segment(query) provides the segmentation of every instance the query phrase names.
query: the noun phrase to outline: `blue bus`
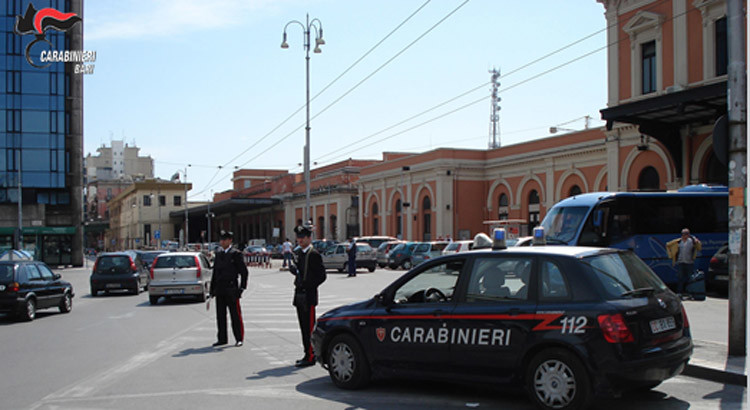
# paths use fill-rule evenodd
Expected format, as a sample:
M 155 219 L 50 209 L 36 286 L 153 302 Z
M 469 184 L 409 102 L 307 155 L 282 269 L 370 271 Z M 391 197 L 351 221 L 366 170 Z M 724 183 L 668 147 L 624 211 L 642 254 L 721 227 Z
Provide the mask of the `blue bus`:
M 728 193 L 726 187 L 688 186 L 676 192 L 605 192 L 581 194 L 560 201 L 551 208 L 542 222 L 549 246 L 557 244 L 632 249 L 666 283 L 673 287 L 677 282 L 677 271 L 666 251 L 666 242 L 680 237 L 680 231 L 686 227 L 702 242 L 702 249 L 696 260 L 696 269 L 708 272 L 709 261 L 719 248 L 728 242 Z

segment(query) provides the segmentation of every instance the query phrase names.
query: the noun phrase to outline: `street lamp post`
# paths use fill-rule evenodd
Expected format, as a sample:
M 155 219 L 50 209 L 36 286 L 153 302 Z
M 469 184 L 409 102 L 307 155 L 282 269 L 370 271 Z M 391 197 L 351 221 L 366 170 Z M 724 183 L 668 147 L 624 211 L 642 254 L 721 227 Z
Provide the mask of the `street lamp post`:
M 314 53 L 321 53 L 320 46 L 325 44 L 323 37 L 322 23 L 319 19 L 315 18 L 311 21 L 307 14 L 305 24 L 296 20 L 292 20 L 285 25 L 283 33 L 283 40 L 280 48 L 286 49 L 289 48 L 286 31 L 289 25 L 294 23 L 300 25 L 303 30 L 303 45 L 305 50 L 306 70 L 306 119 L 305 136 L 304 159 L 304 165 L 305 193 L 306 199 L 304 213 L 304 221 L 308 221 L 310 217 L 310 119 L 310 93 L 309 54 L 311 42 L 310 37 L 311 29 L 315 31 L 315 44 Z

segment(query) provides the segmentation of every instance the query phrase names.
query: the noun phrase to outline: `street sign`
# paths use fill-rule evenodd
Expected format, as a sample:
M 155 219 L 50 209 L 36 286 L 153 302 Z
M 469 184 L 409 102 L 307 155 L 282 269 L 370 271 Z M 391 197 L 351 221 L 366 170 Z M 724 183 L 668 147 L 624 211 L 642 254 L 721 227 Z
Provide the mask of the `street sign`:
M 136 244 L 140 243 L 140 238 L 135 238 L 135 242 Z
M 160 239 L 160 230 L 155 230 L 154 235 L 154 239 Z

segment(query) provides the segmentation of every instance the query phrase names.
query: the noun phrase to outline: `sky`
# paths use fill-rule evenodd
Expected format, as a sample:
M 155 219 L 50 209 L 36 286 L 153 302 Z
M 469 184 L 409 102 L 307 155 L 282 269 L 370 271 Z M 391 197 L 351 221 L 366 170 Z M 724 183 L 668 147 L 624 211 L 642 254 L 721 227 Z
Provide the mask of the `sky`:
M 207 200 L 213 193 L 231 189 L 231 175 L 235 168 L 282 169 L 301 173 L 305 135 L 305 53 L 302 26 L 292 23 L 287 28 L 289 49 L 280 48 L 285 25 L 292 20 L 318 19 L 323 30 L 322 53 L 310 53 L 311 169 L 345 159 L 382 159 L 382 151 L 421 152 L 443 147 L 487 149 L 490 133 L 490 69 L 500 69 L 500 141 L 503 146 L 551 136 L 549 127 L 584 129 L 586 115 L 593 117 L 590 126 L 601 126 L 599 111 L 607 104 L 606 41 L 604 7 L 594 0 L 389 0 L 367 1 L 327 0 L 122 0 L 116 1 L 84 1 L 84 49 L 97 51 L 94 73 L 84 78 L 84 154 L 96 154 L 96 148 L 115 139 L 140 146 L 140 154 L 154 157 L 156 177 L 167 178 L 187 166 L 190 201 Z

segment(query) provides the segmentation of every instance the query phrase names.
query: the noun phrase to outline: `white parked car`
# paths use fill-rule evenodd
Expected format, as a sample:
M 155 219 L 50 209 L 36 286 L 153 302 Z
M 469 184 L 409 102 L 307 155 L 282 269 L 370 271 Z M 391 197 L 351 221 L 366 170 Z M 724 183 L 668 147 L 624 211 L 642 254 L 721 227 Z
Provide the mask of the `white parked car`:
M 457 241 L 450 242 L 442 252 L 442 255 L 444 255 L 465 252 L 470 251 L 473 245 L 473 241 L 469 240 L 461 240 Z

